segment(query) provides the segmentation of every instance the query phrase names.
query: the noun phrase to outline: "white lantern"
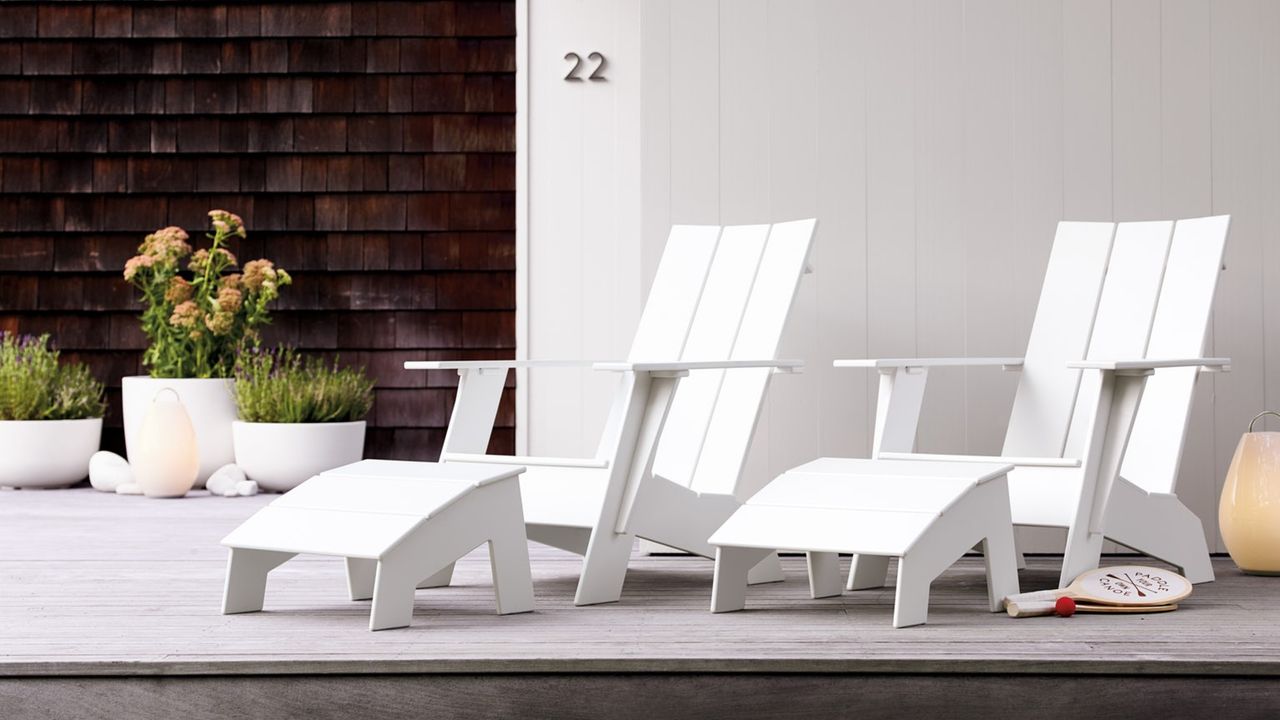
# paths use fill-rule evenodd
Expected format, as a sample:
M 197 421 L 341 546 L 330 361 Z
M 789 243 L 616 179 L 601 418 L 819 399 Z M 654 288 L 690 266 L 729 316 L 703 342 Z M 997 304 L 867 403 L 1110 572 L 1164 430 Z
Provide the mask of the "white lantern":
M 162 388 L 154 397 L 139 431 L 139 451 L 132 461 L 136 482 L 147 497 L 182 497 L 193 488 L 199 469 L 199 458 L 194 428 L 177 392 L 171 388 Z
M 1255 417 L 1238 445 L 1226 477 L 1219 508 L 1220 530 L 1232 559 L 1247 574 L 1280 575 L 1280 432 L 1253 432 L 1254 422 L 1266 415 L 1280 415 L 1266 410 Z

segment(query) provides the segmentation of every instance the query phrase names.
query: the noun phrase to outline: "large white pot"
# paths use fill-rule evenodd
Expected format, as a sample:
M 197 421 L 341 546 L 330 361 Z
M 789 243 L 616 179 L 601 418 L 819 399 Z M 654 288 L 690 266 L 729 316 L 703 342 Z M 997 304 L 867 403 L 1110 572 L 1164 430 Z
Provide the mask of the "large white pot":
M 221 466 L 234 462 L 234 453 L 231 426 L 237 417 L 232 379 L 166 378 L 154 378 L 146 376 L 130 376 L 122 379 L 122 399 L 126 449 L 131 460 L 139 450 L 139 433 L 144 419 L 156 393 L 165 388 L 172 388 L 178 395 L 190 418 L 195 431 L 199 460 L 199 469 L 195 487 L 202 488 L 210 475 Z
M 100 447 L 102 418 L 60 420 L 0 421 L 0 487 L 31 488 L 55 488 L 71 486 L 88 476 L 89 459 Z
M 362 458 L 366 425 L 365 421 L 330 423 L 257 423 L 236 420 L 233 425 L 235 461 L 249 479 L 255 481 L 262 490 L 285 492 L 320 472 L 356 462 Z

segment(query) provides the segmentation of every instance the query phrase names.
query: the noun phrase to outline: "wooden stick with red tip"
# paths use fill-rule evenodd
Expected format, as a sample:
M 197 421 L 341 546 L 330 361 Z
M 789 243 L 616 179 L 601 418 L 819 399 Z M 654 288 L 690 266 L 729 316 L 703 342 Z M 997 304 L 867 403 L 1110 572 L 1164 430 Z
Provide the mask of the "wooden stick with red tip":
M 1158 612 L 1176 609 L 1177 602 L 1190 595 L 1193 586 L 1185 578 L 1173 572 L 1145 566 L 1115 566 L 1088 571 L 1080 575 L 1067 588 L 1023 593 L 1006 597 L 1005 602 L 1007 613 L 1013 617 L 1025 617 L 1058 614 L 1066 617 L 1076 612 L 1101 612 L 1124 613 Z

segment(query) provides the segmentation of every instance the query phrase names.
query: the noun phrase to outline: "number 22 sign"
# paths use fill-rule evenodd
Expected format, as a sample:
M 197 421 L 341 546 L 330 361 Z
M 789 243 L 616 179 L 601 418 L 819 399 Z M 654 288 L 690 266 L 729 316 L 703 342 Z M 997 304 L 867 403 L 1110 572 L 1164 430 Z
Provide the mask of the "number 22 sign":
M 603 73 L 607 61 L 604 55 L 596 50 L 587 55 L 587 60 L 595 63 L 595 67 L 585 79 L 593 81 L 602 81 L 607 79 Z M 584 79 L 580 73 L 583 68 L 583 59 L 577 52 L 569 52 L 563 57 L 567 61 L 572 61 L 573 65 L 563 78 L 568 81 L 583 81 Z

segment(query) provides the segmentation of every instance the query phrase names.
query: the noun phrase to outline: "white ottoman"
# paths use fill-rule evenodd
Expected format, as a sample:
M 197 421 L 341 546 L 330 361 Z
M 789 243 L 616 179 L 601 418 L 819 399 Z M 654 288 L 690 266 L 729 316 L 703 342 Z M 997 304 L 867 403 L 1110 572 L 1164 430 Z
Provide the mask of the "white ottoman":
M 736 611 L 745 607 L 746 572 L 770 552 L 782 549 L 808 552 L 811 592 L 814 598 L 838 595 L 844 589 L 839 576 L 838 553 L 899 558 L 893 625 L 897 628 L 926 623 L 929 587 L 933 580 L 975 545 L 982 544 L 986 559 L 990 611 L 1000 611 L 1005 597 L 1019 591 L 1006 473 L 1014 466 L 989 463 L 823 458 L 798 467 L 778 477 L 739 508 L 708 541 L 718 548 L 713 589 L 712 612 Z
M 263 607 L 267 573 L 300 552 L 345 557 L 352 600 L 373 598 L 370 631 L 410 625 L 416 587 L 432 587 L 432 577 L 481 544 L 488 542 L 499 615 L 532 611 L 533 594 L 519 482 L 523 467 L 461 463 L 448 464 L 382 460 L 365 460 L 316 475 L 262 509 L 221 541 L 230 551 L 222 613 L 259 612 Z

